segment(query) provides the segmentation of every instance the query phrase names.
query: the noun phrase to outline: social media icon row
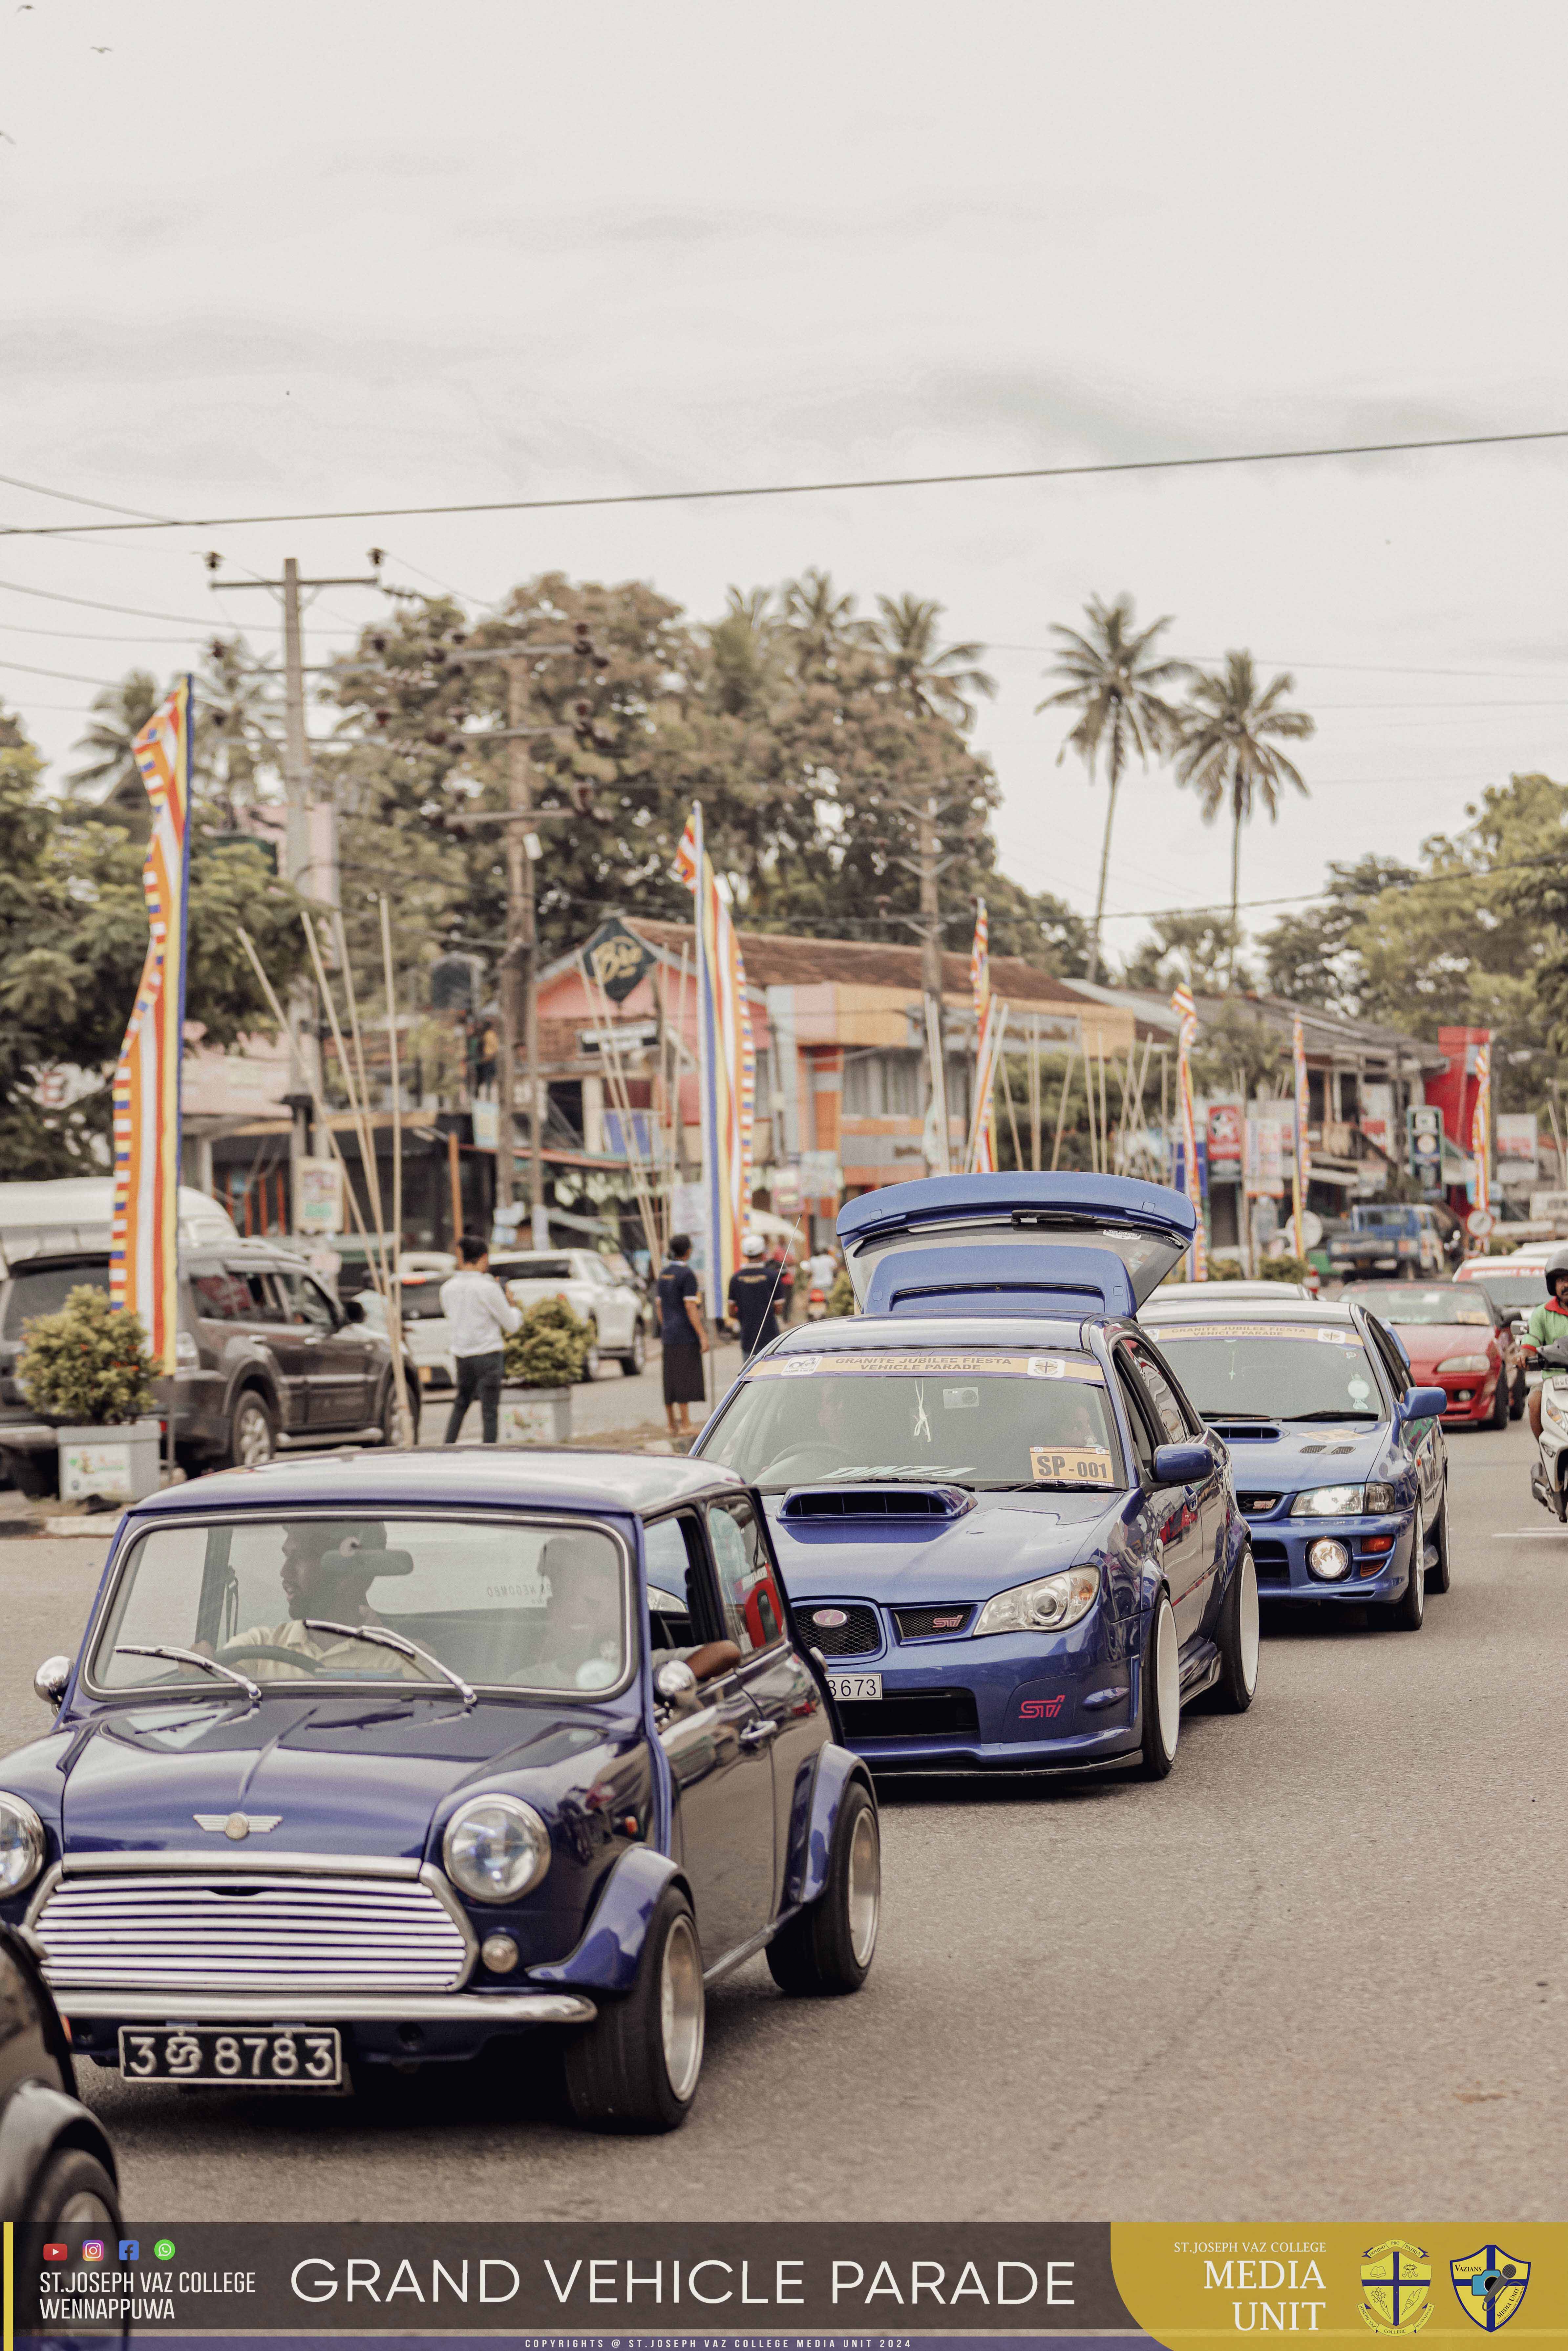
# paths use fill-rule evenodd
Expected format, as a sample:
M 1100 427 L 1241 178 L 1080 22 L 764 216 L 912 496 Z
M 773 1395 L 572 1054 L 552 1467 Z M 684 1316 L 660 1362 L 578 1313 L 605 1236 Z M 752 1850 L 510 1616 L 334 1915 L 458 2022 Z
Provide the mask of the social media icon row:
M 79 2257 L 82 2262 L 90 2263 L 104 2261 L 108 2256 L 105 2240 L 89 2236 L 83 2240 Z M 43 2260 L 51 2262 L 67 2262 L 71 2257 L 68 2244 L 57 2241 L 45 2242 L 42 2251 Z M 121 2262 L 136 2262 L 140 2258 L 140 2242 L 134 2239 L 118 2240 L 117 2260 Z M 172 2259 L 174 2250 L 172 2241 L 160 2240 L 154 2252 L 160 2260 Z

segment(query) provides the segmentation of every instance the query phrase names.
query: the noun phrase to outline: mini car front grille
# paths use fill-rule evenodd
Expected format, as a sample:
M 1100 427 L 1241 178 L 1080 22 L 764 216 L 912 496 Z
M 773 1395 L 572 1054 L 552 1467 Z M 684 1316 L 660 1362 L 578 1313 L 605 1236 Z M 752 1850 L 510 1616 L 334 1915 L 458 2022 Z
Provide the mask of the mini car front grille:
M 445 1991 L 458 1986 L 468 1970 L 469 1946 L 455 1917 L 423 1881 L 284 1875 L 216 1878 L 130 1874 L 65 1880 L 52 1892 L 34 1925 L 46 1951 L 45 1976 L 57 1991 L 72 1985 L 142 1991 Z
M 1280 1493 L 1241 1492 L 1238 1497 L 1239 1506 L 1244 1514 L 1249 1518 L 1270 1516 L 1277 1510 L 1282 1498 Z
M 1289 1555 L 1285 1543 L 1274 1541 L 1255 1541 L 1251 1546 L 1257 1577 L 1260 1583 L 1270 1581 L 1289 1582 Z
M 953 1604 L 946 1606 L 896 1609 L 893 1612 L 900 1640 L 908 1641 L 956 1635 L 965 1632 L 974 1613 L 973 1605 L 966 1604 Z
M 820 1649 L 825 1657 L 870 1655 L 883 1646 L 882 1627 L 876 1612 L 867 1605 L 853 1604 L 822 1604 L 807 1606 L 800 1612 L 807 1645 Z
M 966 1688 L 891 1693 L 880 1700 L 843 1701 L 839 1708 L 846 1736 L 853 1738 L 900 1739 L 977 1736 L 978 1721 L 974 1694 Z

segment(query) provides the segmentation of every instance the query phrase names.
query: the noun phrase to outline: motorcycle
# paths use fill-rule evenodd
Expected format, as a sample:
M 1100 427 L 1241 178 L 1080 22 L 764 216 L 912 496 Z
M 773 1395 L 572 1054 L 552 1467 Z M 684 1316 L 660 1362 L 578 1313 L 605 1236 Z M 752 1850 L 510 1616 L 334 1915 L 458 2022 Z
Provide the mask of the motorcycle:
M 806 1307 L 806 1319 L 810 1322 L 823 1320 L 827 1313 L 827 1293 L 820 1287 L 813 1287 L 809 1290 Z
M 1536 1358 L 1542 1372 L 1542 1428 L 1539 1455 L 1531 1471 L 1531 1486 L 1533 1498 L 1562 1522 L 1568 1522 L 1568 1341 L 1560 1340 L 1539 1348 Z

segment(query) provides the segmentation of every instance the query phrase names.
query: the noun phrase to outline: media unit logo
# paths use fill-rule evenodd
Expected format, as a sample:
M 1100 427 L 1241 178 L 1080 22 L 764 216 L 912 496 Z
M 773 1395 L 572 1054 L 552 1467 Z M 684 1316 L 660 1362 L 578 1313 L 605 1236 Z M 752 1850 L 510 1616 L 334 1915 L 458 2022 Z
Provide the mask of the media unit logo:
M 1531 2263 L 1510 2254 L 1501 2247 L 1490 2243 L 1449 2263 L 1451 2279 L 1462 2312 L 1481 2330 L 1493 2333 L 1509 2323 L 1523 2301 L 1531 2275 Z
M 1361 2263 L 1363 2291 L 1360 2315 L 1370 2329 L 1383 2335 L 1410 2335 L 1420 2331 L 1433 2315 L 1430 2296 L 1431 2262 L 1424 2250 L 1407 2241 L 1390 2239 L 1364 2253 Z

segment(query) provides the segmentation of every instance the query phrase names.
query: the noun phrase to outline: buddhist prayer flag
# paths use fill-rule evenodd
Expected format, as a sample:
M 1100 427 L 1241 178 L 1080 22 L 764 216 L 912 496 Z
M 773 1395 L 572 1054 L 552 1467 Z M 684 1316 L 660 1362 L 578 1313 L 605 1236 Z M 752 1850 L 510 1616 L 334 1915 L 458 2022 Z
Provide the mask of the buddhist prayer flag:
M 1183 982 L 1169 999 L 1178 1019 L 1177 1098 L 1183 1144 L 1184 1187 L 1197 1217 L 1191 1251 L 1191 1277 L 1195 1281 L 1207 1280 L 1207 1250 L 1197 1155 L 1195 1109 L 1190 1055 L 1197 1038 L 1198 1023 L 1191 989 Z
M 704 845 L 702 807 L 695 802 L 676 854 L 675 875 L 694 891 L 699 1078 L 704 1194 L 707 1211 L 706 1303 L 715 1319 L 723 1313 L 730 1278 L 738 1265 L 749 1197 L 755 1100 L 755 1058 L 743 958 L 731 916 Z
M 1474 1183 L 1474 1199 L 1477 1209 L 1490 1214 L 1490 1041 L 1476 1047 L 1475 1070 L 1478 1083 L 1472 1116 L 1470 1143 L 1475 1169 Z
M 178 1194 L 181 1129 L 182 1049 L 185 991 L 193 705 L 188 676 L 176 686 L 133 742 L 134 757 L 152 806 L 153 825 L 141 872 L 150 924 L 149 950 L 113 1081 L 114 1189 L 109 1288 L 113 1306 L 138 1314 L 147 1334 L 154 1372 L 173 1374 L 178 1328 Z
M 971 954 L 970 973 L 976 1024 L 976 1088 L 985 1088 L 976 1102 L 972 1165 L 976 1172 L 991 1172 L 997 1168 L 994 1095 L 991 1076 L 996 1065 L 996 1052 L 988 1050 L 991 997 L 988 956 L 988 923 L 984 897 L 978 899 Z
M 1304 1218 L 1311 1172 L 1311 1152 L 1309 1134 L 1310 1093 L 1304 1050 L 1304 1036 L 1301 1016 L 1294 1016 L 1292 1029 L 1292 1050 L 1294 1089 L 1294 1167 L 1292 1191 L 1294 1249 L 1298 1259 L 1306 1257 Z

